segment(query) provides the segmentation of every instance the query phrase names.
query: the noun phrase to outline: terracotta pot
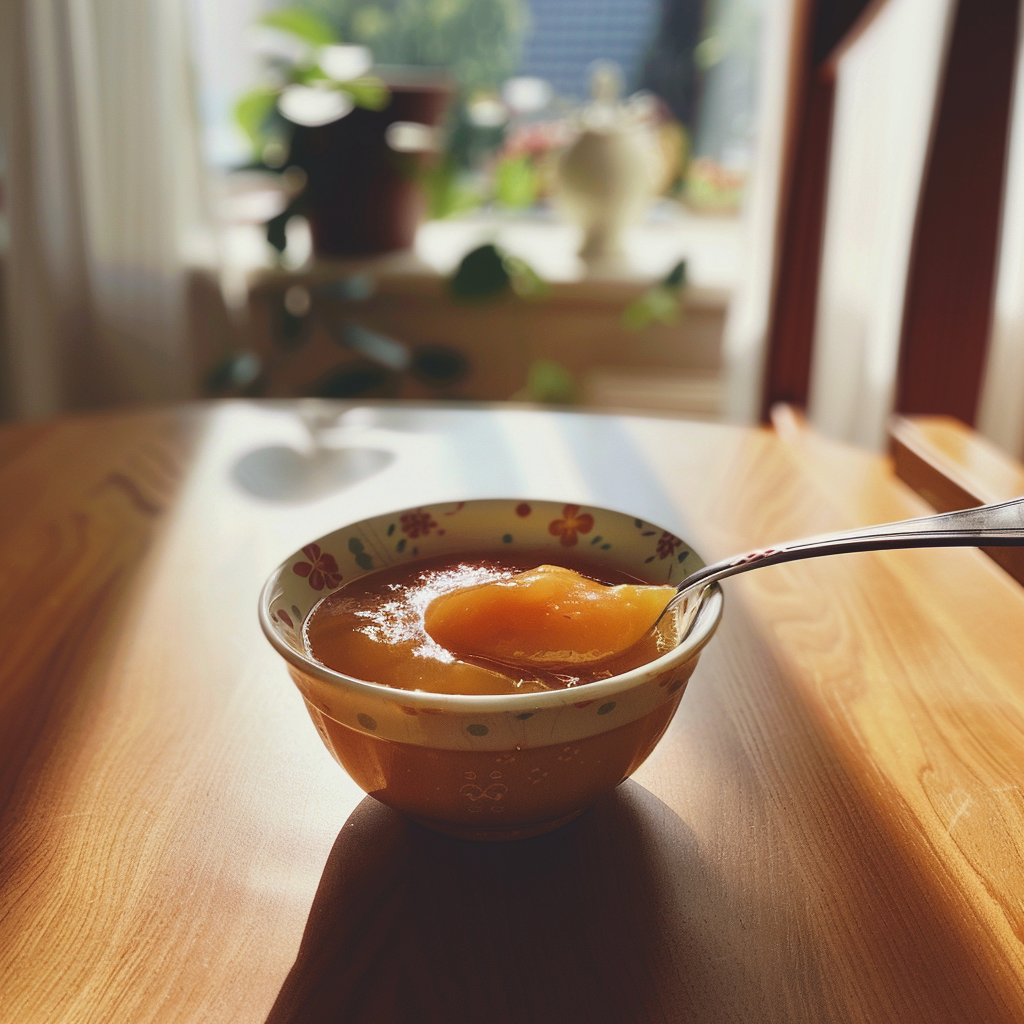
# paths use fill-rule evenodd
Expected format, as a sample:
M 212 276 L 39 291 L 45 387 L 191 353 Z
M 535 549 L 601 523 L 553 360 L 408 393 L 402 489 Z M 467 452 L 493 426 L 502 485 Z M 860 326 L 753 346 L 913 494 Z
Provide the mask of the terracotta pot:
M 417 178 L 429 154 L 394 152 L 384 138 L 388 127 L 395 122 L 410 122 L 434 128 L 440 123 L 453 91 L 447 78 L 413 70 L 382 75 L 391 92 L 391 102 L 381 112 L 358 108 L 339 120 L 319 127 L 295 126 L 290 161 L 307 172 L 306 195 L 315 253 L 322 256 L 349 256 L 377 254 L 411 247 L 424 209 L 424 199 Z

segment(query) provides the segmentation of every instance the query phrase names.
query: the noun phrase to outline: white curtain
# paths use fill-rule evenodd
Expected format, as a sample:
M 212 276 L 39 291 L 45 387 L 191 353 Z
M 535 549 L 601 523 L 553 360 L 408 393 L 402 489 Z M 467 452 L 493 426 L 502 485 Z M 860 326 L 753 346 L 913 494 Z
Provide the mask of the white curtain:
M 952 10 L 951 0 L 890 0 L 841 59 L 838 68 L 823 247 L 808 408 L 810 422 L 826 435 L 882 451 L 894 402 L 906 281 L 919 194 L 931 135 Z
M 1024 56 L 1024 19 L 1021 20 L 1022 35 L 1018 44 L 1015 85 L 1010 124 L 1010 140 L 992 327 L 980 401 L 977 424 L 979 430 L 1014 457 L 1024 457 L 1024 72 L 1021 67 Z
M 71 408 L 179 398 L 190 394 L 192 374 L 187 359 L 183 242 L 203 222 L 201 176 L 182 0 L 0 0 L 0 127 L 6 151 L 10 242 L 5 264 L 7 320 L 6 367 L 15 416 L 41 416 Z

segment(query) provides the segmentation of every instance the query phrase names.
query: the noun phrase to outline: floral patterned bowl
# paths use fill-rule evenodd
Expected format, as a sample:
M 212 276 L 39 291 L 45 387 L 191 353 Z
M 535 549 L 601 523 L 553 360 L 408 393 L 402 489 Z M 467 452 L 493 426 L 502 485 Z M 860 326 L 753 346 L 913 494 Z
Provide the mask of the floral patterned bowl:
M 463 838 L 490 840 L 526 838 L 566 823 L 631 774 L 646 759 L 669 724 L 700 653 L 719 624 L 723 596 L 717 590 L 699 613 L 695 626 L 683 643 L 651 663 L 607 679 L 564 690 L 504 695 L 454 695 L 396 689 L 351 678 L 317 663 L 305 653 L 301 632 L 304 619 L 317 601 L 343 584 L 377 568 L 434 555 L 529 549 L 532 553 L 578 547 L 593 561 L 654 583 L 675 583 L 704 564 L 681 538 L 624 513 L 546 501 L 478 500 L 417 508 L 383 515 L 344 527 L 297 551 L 268 578 L 258 608 L 265 635 L 285 660 L 324 744 L 364 791 L 435 830 Z

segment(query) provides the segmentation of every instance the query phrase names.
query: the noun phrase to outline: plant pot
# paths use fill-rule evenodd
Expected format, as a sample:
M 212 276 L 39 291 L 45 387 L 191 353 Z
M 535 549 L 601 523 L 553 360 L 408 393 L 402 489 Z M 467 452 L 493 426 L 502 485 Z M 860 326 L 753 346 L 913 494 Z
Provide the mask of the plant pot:
M 319 127 L 295 126 L 290 161 L 304 170 L 308 178 L 305 193 L 315 252 L 318 256 L 349 256 L 372 255 L 411 247 L 425 206 L 418 178 L 429 153 L 394 151 L 386 140 L 386 131 L 394 122 L 410 122 L 436 129 L 453 93 L 448 77 L 427 69 L 376 69 L 391 91 L 390 103 L 381 111 L 358 108 L 339 120 Z

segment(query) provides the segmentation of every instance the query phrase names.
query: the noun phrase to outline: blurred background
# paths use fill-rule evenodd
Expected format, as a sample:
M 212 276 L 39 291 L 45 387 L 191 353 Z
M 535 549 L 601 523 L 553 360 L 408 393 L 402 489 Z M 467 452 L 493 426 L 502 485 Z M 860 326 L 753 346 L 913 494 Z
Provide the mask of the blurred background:
M 6 0 L 0 12 L 0 410 L 8 420 L 120 405 L 237 396 L 523 401 L 757 423 L 777 401 L 797 405 L 825 433 L 877 450 L 892 412 L 948 413 L 976 426 L 1011 454 L 1024 455 L 1024 103 L 1018 93 L 1020 5 L 1009 0 L 543 0 Z

